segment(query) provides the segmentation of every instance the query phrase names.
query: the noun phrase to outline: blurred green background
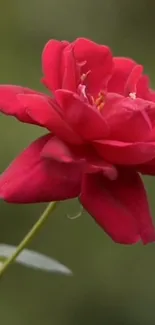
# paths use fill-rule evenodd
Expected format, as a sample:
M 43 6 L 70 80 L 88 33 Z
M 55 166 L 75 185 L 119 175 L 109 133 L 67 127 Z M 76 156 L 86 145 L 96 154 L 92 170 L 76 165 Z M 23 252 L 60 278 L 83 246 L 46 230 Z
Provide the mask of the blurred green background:
M 31 243 L 31 248 L 54 257 L 72 269 L 74 273 L 73 278 L 36 271 L 15 265 L 11 267 L 0 283 L 0 324 L 7 325 L 48 325 L 52 324 L 58 325 L 155 325 L 155 244 L 149 245 L 145 247 L 140 244 L 130 247 L 126 247 L 114 244 L 94 222 L 90 216 L 86 214 L 75 220 L 68 220 L 67 214 L 75 215 L 79 208 L 77 201 L 71 201 L 61 205 L 53 215 L 37 238 Z M 17 84 L 44 91 L 44 87 L 40 84 L 41 72 L 41 50 L 48 39 L 53 38 L 72 40 L 80 36 L 89 37 L 95 41 L 107 44 L 111 47 L 115 55 L 130 56 L 137 60 L 145 66 L 145 71 L 150 74 L 152 85 L 155 84 L 155 43 L 154 39 L 155 23 L 154 15 L 155 9 L 155 2 L 150 0 L 97 0 L 93 1 L 87 0 L 12 0 L 1 1 L 0 12 L 0 38 L 1 42 L 0 55 L 0 83 Z M 44 205 L 11 205 L 0 202 L 0 242 L 17 245 L 44 209 Z M 36 127 L 22 124 L 11 118 L 0 115 L 1 148 L 0 171 L 4 170 L 13 158 L 34 139 L 45 131 Z M 154 198 L 155 182 L 151 179 L 145 179 L 153 214 L 155 216 L 155 202 Z

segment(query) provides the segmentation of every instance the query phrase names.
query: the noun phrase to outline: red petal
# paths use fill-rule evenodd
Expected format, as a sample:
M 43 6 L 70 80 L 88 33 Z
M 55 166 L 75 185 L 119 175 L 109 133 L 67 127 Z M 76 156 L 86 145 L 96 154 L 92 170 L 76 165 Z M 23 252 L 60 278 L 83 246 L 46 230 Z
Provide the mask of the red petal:
M 108 84 L 108 91 L 111 92 L 115 92 L 120 94 L 124 94 L 124 90 L 125 84 L 132 70 L 136 65 L 136 62 L 130 59 L 121 57 L 115 57 L 113 58 L 114 64 L 114 70 L 111 78 Z
M 78 146 L 68 145 L 68 144 L 63 142 L 59 139 L 56 137 L 51 137 L 47 142 L 42 151 L 41 155 L 44 157 L 52 159 L 58 161 L 58 162 L 69 163 L 83 162 L 84 159 L 85 161 L 86 151 L 85 153 L 86 146 Z
M 148 161 L 149 161 L 155 157 L 155 142 L 147 142 L 127 143 L 118 141 L 108 140 L 97 140 L 99 141 L 94 141 L 94 144 L 95 148 L 100 156 L 107 161 L 113 163 L 111 164 L 128 165 L 135 165 L 144 163 Z
M 125 96 L 127 96 L 131 93 L 136 93 L 137 89 L 137 86 L 138 82 L 140 79 L 142 75 L 143 70 L 143 66 L 137 64 L 132 70 L 126 82 L 124 92 Z
M 113 58 L 114 64 L 114 70 L 111 78 L 108 84 L 108 91 L 111 92 L 115 92 L 124 95 L 124 90 L 127 94 L 127 88 L 129 92 L 135 92 L 135 89 L 131 90 L 136 84 L 136 91 L 137 97 L 145 99 L 151 101 L 155 102 L 155 91 L 149 88 L 149 80 L 148 76 L 144 75 L 140 76 L 142 67 L 140 67 L 134 60 L 127 58 L 115 57 Z
M 64 200 L 78 196 L 80 192 L 81 174 L 81 170 L 76 166 L 69 166 L 65 164 L 53 161 L 49 159 L 43 159 L 40 154 L 44 146 L 51 137 L 51 135 L 49 134 L 38 139 L 34 142 L 18 157 L 15 160 L 5 172 L 1 175 L 0 180 L 0 197 L 8 202 L 15 203 L 28 203 L 43 202 Z
M 113 180 L 117 179 L 118 175 L 118 172 L 115 166 L 102 160 L 97 157 L 96 159 L 87 159 L 87 164 L 85 170 L 86 173 L 95 173 L 102 172 L 103 176 L 107 177 L 108 179 Z
M 51 103 L 53 103 L 53 106 L 50 104 L 49 99 L 47 96 L 34 95 L 21 95 L 17 97 L 20 99 L 20 100 L 28 115 L 29 116 L 38 124 L 42 126 L 47 128 L 48 130 L 53 132 L 57 136 L 65 141 L 72 143 L 82 143 L 82 139 L 70 128 L 62 118 L 58 111 L 56 111 L 54 107 L 53 109 L 54 103 L 51 99 Z
M 96 108 L 84 102 L 75 94 L 69 91 L 57 90 L 55 93 L 56 99 L 62 110 L 64 115 L 64 117 L 67 122 L 84 140 L 88 140 L 88 141 L 92 140 L 105 138 L 108 134 L 108 128 L 107 124 L 102 116 Z
M 139 239 L 138 228 L 135 219 L 124 205 L 122 201 L 116 196 L 113 188 L 115 181 L 108 181 L 99 174 L 92 174 L 90 175 L 86 175 L 83 182 L 82 191 L 80 198 L 80 200 L 85 209 L 94 217 L 96 221 L 108 234 L 114 241 L 119 243 L 126 244 L 131 244 L 136 243 Z M 107 186 L 110 184 L 112 186 Z
M 150 81 L 148 76 L 147 75 L 143 75 L 140 79 L 137 85 L 137 96 L 143 98 L 143 99 L 155 102 L 155 90 L 154 92 L 151 88 L 150 90 Z
M 43 72 L 45 76 L 45 83 L 51 91 L 61 88 L 62 84 L 62 78 L 61 63 L 63 51 L 67 45 L 69 43 L 65 42 L 61 42 L 56 40 L 50 40 L 46 45 L 43 51 L 42 56 L 42 66 Z
M 140 236 L 144 244 L 155 241 L 155 231 L 152 222 L 147 201 L 146 193 L 139 175 L 134 172 L 126 171 L 126 173 L 121 173 L 119 178 L 113 182 L 101 177 L 101 174 L 91 175 L 86 175 L 84 181 L 83 180 L 82 193 L 80 199 L 83 205 L 86 209 L 95 219 L 99 224 L 112 238 L 116 242 L 126 244 L 132 244 L 137 242 Z
M 80 82 L 80 67 L 77 62 L 74 56 L 73 47 L 73 45 L 71 44 L 64 49 L 63 54 L 63 68 L 62 75 L 63 81 L 62 79 L 62 84 L 61 88 L 71 90 L 69 91 L 77 92 L 78 86 Z
M 136 168 L 141 174 L 146 175 L 150 175 L 154 176 L 155 174 L 155 159 L 152 160 L 144 164 L 137 166 L 136 167 Z
M 149 102 L 139 98 L 135 99 L 121 97 L 120 95 L 109 93 L 107 96 L 105 105 L 102 114 L 106 121 L 109 127 L 110 131 L 110 138 L 113 139 L 126 142 L 131 142 L 142 141 L 146 140 L 151 136 L 152 128 L 152 124 L 150 120 L 155 113 L 151 116 L 151 112 L 155 112 L 155 107 Z
M 139 80 L 137 86 L 137 96 L 146 100 L 149 100 L 149 90 L 148 92 L 149 84 L 149 77 L 145 75 L 143 75 Z
M 151 89 L 149 89 L 148 92 L 149 92 L 148 99 L 151 101 L 155 102 L 155 91 Z
M 95 96 L 103 89 L 104 89 L 111 75 L 112 67 L 113 66 L 112 59 L 112 55 L 110 49 L 106 46 L 100 45 L 87 39 L 82 38 L 78 38 L 74 43 L 74 55 L 78 62 L 86 62 L 86 63 L 82 68 L 82 74 L 87 74 L 89 70 L 90 72 L 86 78 L 86 84 L 91 95 Z
M 1 85 L 0 88 L 0 112 L 4 113 L 4 114 L 13 116 L 15 117 L 22 122 L 27 123 L 34 124 L 38 124 L 40 123 L 36 123 L 27 113 L 25 108 L 19 100 L 18 97 L 19 94 L 38 94 L 38 93 L 30 89 L 21 87 L 19 86 L 5 85 Z
M 52 137 L 47 142 L 42 151 L 41 155 L 46 158 L 48 158 L 61 162 L 71 164 L 79 164 L 83 170 L 84 171 L 88 173 L 96 173 L 100 171 L 104 174 L 103 175 L 107 177 L 112 180 L 117 178 L 117 172 L 116 168 L 112 165 L 104 161 L 98 157 L 97 156 L 93 150 L 86 145 L 80 146 L 72 146 L 65 143 L 61 141 L 57 138 L 56 137 Z

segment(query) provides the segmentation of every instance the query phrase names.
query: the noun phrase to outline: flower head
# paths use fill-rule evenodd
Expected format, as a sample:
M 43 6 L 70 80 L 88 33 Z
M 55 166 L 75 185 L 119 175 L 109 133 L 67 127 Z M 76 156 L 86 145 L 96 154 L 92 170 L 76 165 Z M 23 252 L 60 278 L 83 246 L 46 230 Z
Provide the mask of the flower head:
M 10 166 L 0 177 L 0 197 L 9 202 L 22 203 L 45 202 L 56 200 L 65 200 L 71 198 L 78 197 L 83 206 L 112 238 L 116 242 L 127 244 L 133 244 L 140 240 L 147 243 L 155 240 L 155 231 L 153 226 L 148 204 L 145 189 L 139 174 L 155 175 L 155 93 L 149 87 L 149 78 L 143 74 L 143 67 L 130 59 L 113 57 L 109 48 L 81 38 L 71 42 L 52 40 L 48 42 L 43 51 L 42 59 L 43 75 L 43 83 L 52 93 L 52 97 L 20 86 L 0 86 L 0 111 L 5 114 L 15 116 L 20 122 L 35 124 L 46 128 L 49 133 L 33 142 Z

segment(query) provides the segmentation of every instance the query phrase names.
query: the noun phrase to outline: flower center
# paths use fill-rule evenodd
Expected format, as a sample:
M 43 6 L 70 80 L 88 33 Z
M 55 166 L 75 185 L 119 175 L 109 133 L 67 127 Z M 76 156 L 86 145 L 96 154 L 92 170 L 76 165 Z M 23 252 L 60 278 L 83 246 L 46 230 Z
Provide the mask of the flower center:
M 95 105 L 97 109 L 101 112 L 104 106 L 105 102 L 105 95 L 103 91 L 100 91 L 96 99 L 88 93 L 87 92 L 87 88 L 85 84 L 87 77 L 90 73 L 91 72 L 90 70 L 87 72 L 82 74 L 80 78 L 81 83 L 79 84 L 78 89 L 84 100 L 84 101 L 88 101 L 90 104 Z

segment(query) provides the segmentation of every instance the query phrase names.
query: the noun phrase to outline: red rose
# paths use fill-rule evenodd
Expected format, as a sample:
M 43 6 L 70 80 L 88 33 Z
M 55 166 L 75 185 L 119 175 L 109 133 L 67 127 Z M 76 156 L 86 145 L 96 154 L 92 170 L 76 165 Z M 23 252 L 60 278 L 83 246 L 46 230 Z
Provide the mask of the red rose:
M 42 82 L 54 93 L 51 97 L 20 86 L 0 86 L 0 111 L 8 115 L 12 115 L 23 122 L 40 125 L 48 129 L 50 133 L 36 140 L 22 153 L 0 177 L 0 197 L 9 202 L 22 203 L 45 202 L 56 200 L 63 200 L 78 197 L 83 206 L 112 238 L 115 242 L 130 244 L 137 242 L 141 239 L 144 244 L 155 240 L 155 232 L 151 218 L 145 190 L 139 173 L 155 175 L 155 93 L 149 89 L 149 82 L 147 77 L 142 74 L 142 67 L 132 60 L 124 58 L 113 58 L 110 49 L 86 39 L 78 39 L 72 43 L 51 40 L 46 45 L 42 55 L 44 77 Z

